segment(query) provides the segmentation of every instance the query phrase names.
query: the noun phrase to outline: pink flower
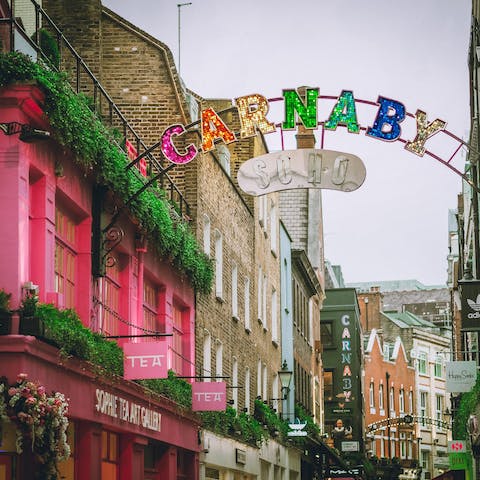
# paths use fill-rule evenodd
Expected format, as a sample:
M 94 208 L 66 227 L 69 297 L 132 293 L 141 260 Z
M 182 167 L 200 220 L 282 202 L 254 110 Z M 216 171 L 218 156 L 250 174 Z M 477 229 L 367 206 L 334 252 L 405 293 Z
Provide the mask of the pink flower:
M 31 392 L 30 388 L 25 387 L 23 388 L 22 388 L 21 392 L 22 396 L 27 397 L 30 395 L 30 390 Z
M 8 395 L 11 396 L 13 396 L 17 394 L 17 389 L 13 387 L 10 387 L 8 391 Z
M 28 374 L 24 373 L 19 373 L 17 376 L 17 380 L 19 383 L 27 379 L 28 378 Z
M 30 404 L 34 404 L 36 403 L 36 399 L 32 396 L 29 396 L 26 400 L 27 403 Z
M 46 390 L 44 386 L 39 386 L 37 391 L 39 395 L 44 395 Z

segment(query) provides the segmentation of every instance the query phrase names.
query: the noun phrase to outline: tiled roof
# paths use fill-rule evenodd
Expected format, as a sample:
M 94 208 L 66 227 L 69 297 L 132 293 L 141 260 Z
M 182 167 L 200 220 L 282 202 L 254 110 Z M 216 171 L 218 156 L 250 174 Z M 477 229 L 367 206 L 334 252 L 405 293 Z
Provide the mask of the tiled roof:
M 409 312 L 390 312 L 382 312 L 383 315 L 396 324 L 399 328 L 411 328 L 415 327 L 420 328 L 436 328 L 436 325 L 417 316 Z

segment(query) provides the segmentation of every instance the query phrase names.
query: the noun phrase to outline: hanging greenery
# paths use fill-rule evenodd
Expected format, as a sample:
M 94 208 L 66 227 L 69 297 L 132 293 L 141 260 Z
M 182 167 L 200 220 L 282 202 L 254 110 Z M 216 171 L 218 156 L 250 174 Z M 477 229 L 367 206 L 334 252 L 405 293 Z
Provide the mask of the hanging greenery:
M 480 375 L 477 375 L 476 383 L 470 392 L 462 393 L 460 403 L 453 419 L 453 438 L 465 440 L 467 435 L 467 425 L 470 415 L 476 413 L 476 409 L 480 402 Z
M 0 87 L 22 82 L 35 81 L 45 94 L 44 111 L 53 130 L 52 135 L 60 144 L 68 148 L 74 153 L 76 161 L 87 173 L 91 174 L 97 184 L 106 186 L 125 204 L 143 185 L 143 181 L 135 174 L 134 169 L 126 170 L 126 156 L 114 142 L 114 135 L 89 107 L 90 100 L 83 94 L 75 94 L 68 82 L 65 74 L 50 70 L 39 63 L 34 63 L 31 58 L 19 52 L 0 54 Z M 186 223 L 178 220 L 172 212 L 163 192 L 155 188 L 146 190 L 128 205 L 129 212 L 139 223 L 139 227 L 150 238 L 152 246 L 162 258 L 168 258 L 172 263 L 192 284 L 195 289 L 202 293 L 210 293 L 213 276 L 212 262 L 201 250 L 195 237 Z

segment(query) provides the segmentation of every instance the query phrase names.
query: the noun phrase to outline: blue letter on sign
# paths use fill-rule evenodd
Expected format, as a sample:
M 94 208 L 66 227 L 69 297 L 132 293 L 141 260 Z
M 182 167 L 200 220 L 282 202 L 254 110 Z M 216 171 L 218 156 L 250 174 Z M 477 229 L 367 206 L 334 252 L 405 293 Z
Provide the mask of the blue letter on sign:
M 380 107 L 373 125 L 373 127 L 368 127 L 366 134 L 367 135 L 383 140 L 390 141 L 396 140 L 401 135 L 401 129 L 399 123 L 403 121 L 405 117 L 405 108 L 403 104 L 394 100 L 389 99 L 382 97 L 378 97 L 377 103 L 379 103 Z

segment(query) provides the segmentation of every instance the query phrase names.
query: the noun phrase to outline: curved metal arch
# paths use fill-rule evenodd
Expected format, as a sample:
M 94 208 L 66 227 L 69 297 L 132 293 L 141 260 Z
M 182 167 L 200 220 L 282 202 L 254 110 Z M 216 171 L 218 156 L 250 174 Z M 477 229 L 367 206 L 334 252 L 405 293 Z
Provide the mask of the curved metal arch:
M 438 155 L 426 149 L 424 155 L 425 155 L 437 161 L 448 168 L 463 179 L 469 186 L 479 193 L 480 193 L 480 187 L 474 184 L 467 174 L 461 171 L 451 163 L 462 148 L 475 153 L 476 155 L 480 155 L 480 153 L 466 142 L 451 132 L 445 129 L 438 132 L 438 135 L 442 134 L 447 136 L 454 140 L 458 144 L 453 153 L 447 161 Z M 379 103 L 369 100 L 359 99 L 355 98 L 355 104 L 362 104 L 374 107 L 378 107 Z M 338 96 L 326 95 L 319 95 L 317 100 L 338 100 Z M 317 125 L 322 127 L 321 149 L 324 147 L 324 136 L 326 131 L 323 127 L 325 122 L 320 120 Z M 268 103 L 272 102 L 283 101 L 283 97 L 268 98 Z M 400 137 L 395 140 L 405 144 L 410 140 Z M 405 115 L 415 120 L 415 115 L 407 111 Z M 360 126 L 360 130 L 364 132 L 367 130 L 367 127 Z M 281 128 L 281 123 L 276 123 L 275 126 Z M 337 125 L 346 129 L 346 125 Z M 298 121 L 296 125 L 302 125 Z M 283 131 L 281 129 L 281 135 L 283 135 Z
M 368 425 L 365 433 L 372 433 L 387 427 L 398 425 L 411 425 L 416 424 L 429 425 L 433 425 L 447 430 L 451 430 L 451 426 L 448 421 L 440 420 L 434 418 L 409 415 L 406 415 L 402 417 L 392 417 L 381 420 Z

